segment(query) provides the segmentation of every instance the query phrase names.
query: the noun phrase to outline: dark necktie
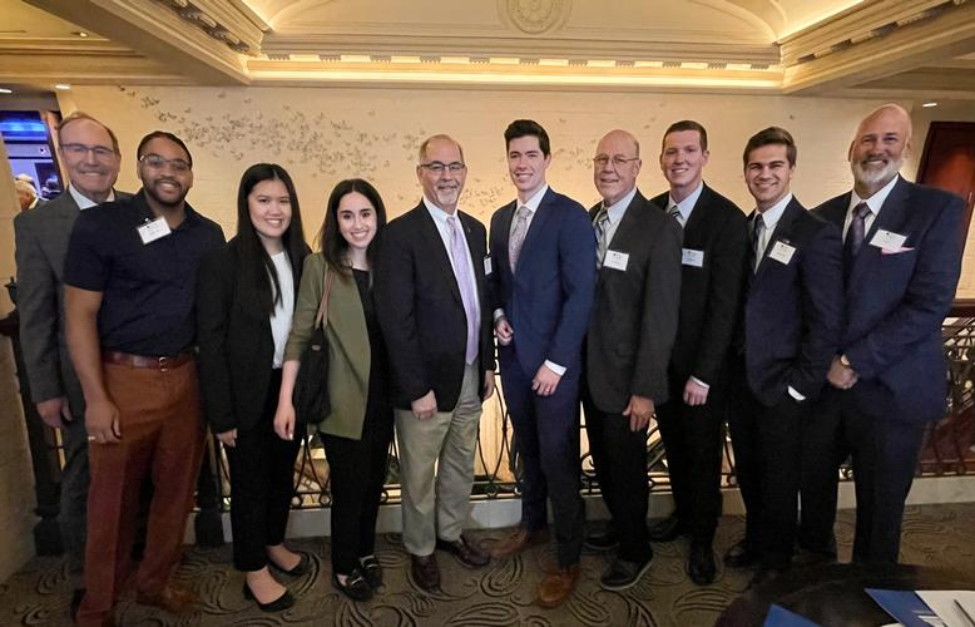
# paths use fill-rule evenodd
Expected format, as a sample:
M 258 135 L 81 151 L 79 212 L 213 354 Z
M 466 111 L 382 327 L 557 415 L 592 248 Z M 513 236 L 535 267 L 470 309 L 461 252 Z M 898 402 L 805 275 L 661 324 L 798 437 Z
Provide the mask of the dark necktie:
M 595 233 L 597 238 L 597 268 L 601 267 L 608 248 L 608 230 L 610 220 L 605 205 L 599 211 L 596 217 L 594 224 Z
M 755 217 L 750 234 L 750 267 L 753 274 L 756 273 L 761 261 L 764 251 L 762 240 L 765 232 L 765 225 L 763 216 L 760 214 Z
M 870 213 L 870 209 L 866 202 L 861 202 L 853 208 L 853 217 L 848 230 L 844 244 L 844 275 L 847 279 L 854 262 L 860 250 L 865 239 L 866 226 L 865 224 L 866 218 Z

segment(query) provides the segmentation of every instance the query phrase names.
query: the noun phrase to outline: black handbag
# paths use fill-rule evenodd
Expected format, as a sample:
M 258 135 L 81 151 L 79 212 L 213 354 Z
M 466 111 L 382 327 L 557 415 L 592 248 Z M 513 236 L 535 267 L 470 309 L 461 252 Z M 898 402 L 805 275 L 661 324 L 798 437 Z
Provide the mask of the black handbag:
M 328 299 L 333 279 L 333 275 L 326 266 L 323 281 L 323 295 L 316 315 L 313 334 L 301 357 L 299 370 L 293 390 L 293 402 L 297 422 L 308 424 L 320 424 L 329 414 L 331 409 L 328 391 L 328 372 L 329 366 L 328 345 L 325 329 L 327 322 Z

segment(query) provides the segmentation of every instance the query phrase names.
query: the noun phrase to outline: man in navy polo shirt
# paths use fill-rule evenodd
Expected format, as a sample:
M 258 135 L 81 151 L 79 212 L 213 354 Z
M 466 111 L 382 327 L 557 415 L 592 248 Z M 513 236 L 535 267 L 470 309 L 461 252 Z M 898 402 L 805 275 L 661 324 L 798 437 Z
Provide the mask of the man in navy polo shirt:
M 177 136 L 159 130 L 144 137 L 138 148 L 138 174 L 144 186 L 136 196 L 90 209 L 76 219 L 65 265 L 66 337 L 71 357 L 84 391 L 91 475 L 88 505 L 89 531 L 85 565 L 86 594 L 77 616 L 79 625 L 114 625 L 113 608 L 128 574 L 140 489 L 146 473 L 151 473 L 155 488 L 149 513 L 146 551 L 136 577 L 137 601 L 176 613 L 186 611 L 196 599 L 192 591 L 169 582 L 180 557 L 183 532 L 202 458 L 204 436 L 195 363 L 193 359 L 195 279 L 201 257 L 225 242 L 220 226 L 195 212 L 184 200 L 193 183 L 192 156 Z

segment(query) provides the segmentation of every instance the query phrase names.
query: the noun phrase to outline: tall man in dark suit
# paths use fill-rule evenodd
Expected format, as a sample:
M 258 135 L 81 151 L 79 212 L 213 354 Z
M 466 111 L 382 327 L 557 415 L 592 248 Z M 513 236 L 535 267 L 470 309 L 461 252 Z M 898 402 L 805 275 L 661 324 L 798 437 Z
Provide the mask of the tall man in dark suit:
M 670 192 L 659 195 L 652 201 L 683 227 L 682 273 L 679 326 L 670 364 L 670 399 L 658 408 L 658 421 L 665 446 L 675 510 L 671 516 L 650 529 L 651 541 L 672 541 L 685 532 L 692 538 L 687 569 L 691 580 L 700 585 L 712 584 L 716 573 L 712 544 L 721 510 L 720 484 L 727 362 L 741 290 L 741 280 L 747 245 L 747 223 L 744 213 L 733 203 L 707 186 L 701 177 L 709 156 L 706 129 L 696 121 L 684 120 L 671 125 L 663 137 L 659 166 L 670 185 Z
M 434 135 L 421 144 L 416 174 L 424 193 L 419 205 L 386 226 L 376 275 L 379 317 L 391 362 L 396 429 L 401 456 L 403 496 L 403 544 L 411 556 L 411 573 L 418 586 L 429 591 L 438 588 L 441 580 L 434 549 L 453 553 L 466 567 L 482 567 L 490 558 L 461 533 L 470 513 L 470 499 L 482 402 L 493 394 L 495 366 L 488 291 L 484 273 L 487 269 L 486 229 L 475 219 L 457 208 L 467 174 L 461 145 L 446 135 Z
M 89 481 L 88 447 L 84 422 L 85 405 L 81 387 L 68 354 L 64 333 L 63 269 L 71 230 L 80 212 L 102 203 L 129 197 L 112 191 L 120 169 L 120 153 L 118 141 L 111 129 L 84 113 L 76 112 L 63 120 L 58 127 L 58 150 L 70 180 L 69 189 L 56 198 L 14 218 L 20 333 L 30 391 L 39 415 L 48 426 L 62 430 L 65 458 L 61 482 L 59 521 L 62 544 L 67 554 L 70 577 L 75 593 L 72 604 L 75 609 L 82 597 L 86 528 L 86 512 Z
M 495 322 L 503 386 L 515 433 L 515 445 L 523 463 L 522 527 L 493 547 L 494 556 L 514 555 L 542 539 L 547 525 L 547 499 L 552 501 L 559 568 L 545 577 L 539 587 L 539 604 L 554 608 L 571 597 L 578 579 L 585 511 L 579 491 L 579 385 L 581 373 L 581 346 L 588 324 L 595 283 L 595 238 L 585 210 L 580 204 L 548 188 L 545 173 L 551 162 L 550 140 L 544 128 L 533 120 L 515 120 L 505 131 L 509 175 L 517 190 L 517 200 L 497 210 L 491 221 L 491 262 L 494 270 Z
M 808 213 L 790 192 L 790 182 L 795 170 L 797 149 L 789 132 L 772 126 L 754 135 L 748 142 L 743 155 L 745 180 L 757 206 L 749 218 L 751 234 L 739 331 L 739 354 L 732 371 L 730 424 L 739 484 L 747 511 L 745 539 L 730 550 L 724 561 L 730 566 L 760 566 L 753 582 L 757 584 L 790 567 L 796 530 L 802 427 L 809 414 L 809 403 L 819 395 L 838 344 L 842 317 L 842 291 L 841 246 L 838 228 Z
M 608 590 L 622 590 L 635 585 L 650 566 L 653 554 L 646 529 L 649 492 L 646 469 L 647 429 L 656 407 L 668 400 L 668 364 L 677 330 L 681 288 L 681 228 L 641 194 L 635 183 L 641 167 L 638 141 L 628 132 L 614 129 L 599 141 L 594 160 L 594 183 L 603 200 L 589 211 L 597 238 L 598 266 L 596 293 L 586 342 L 583 398 L 590 448 L 602 494 L 612 517 L 613 533 L 620 543 L 616 558 L 601 578 L 601 585 Z
M 947 192 L 911 183 L 897 176 L 912 139 L 910 115 L 897 105 L 884 105 L 862 120 L 848 152 L 855 188 L 823 204 L 815 212 L 844 231 L 845 327 L 827 377 L 830 385 L 824 393 L 816 420 L 809 423 L 806 433 L 807 453 L 803 465 L 801 545 L 812 551 L 835 558 L 833 535 L 836 505 L 838 465 L 852 452 L 857 508 L 853 561 L 896 563 L 898 556 L 904 503 L 911 486 L 926 425 L 943 417 L 946 398 L 946 368 L 940 328 L 953 300 L 962 263 L 964 200 Z

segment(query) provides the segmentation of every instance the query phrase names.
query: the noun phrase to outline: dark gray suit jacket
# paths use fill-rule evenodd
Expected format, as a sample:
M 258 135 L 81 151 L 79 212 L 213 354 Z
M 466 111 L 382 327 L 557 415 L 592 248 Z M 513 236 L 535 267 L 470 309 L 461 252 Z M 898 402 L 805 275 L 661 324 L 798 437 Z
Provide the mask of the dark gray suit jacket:
M 17 302 L 19 317 L 20 338 L 32 399 L 39 402 L 63 396 L 67 397 L 73 415 L 79 416 L 84 414 L 84 400 L 81 387 L 70 360 L 64 337 L 63 269 L 71 231 L 80 210 L 69 191 L 65 190 L 60 196 L 31 210 L 19 213 L 14 220 L 18 293 Z M 116 198 L 129 198 L 129 194 L 116 192 Z
M 604 266 L 598 271 L 595 297 L 586 343 L 586 375 L 589 392 L 597 407 L 606 412 L 618 413 L 624 411 L 632 394 L 647 397 L 659 405 L 668 399 L 668 366 L 677 331 L 681 289 L 681 227 L 637 191 L 607 248 L 628 255 L 625 272 Z M 593 220 L 601 205 L 597 205 L 589 211 Z

